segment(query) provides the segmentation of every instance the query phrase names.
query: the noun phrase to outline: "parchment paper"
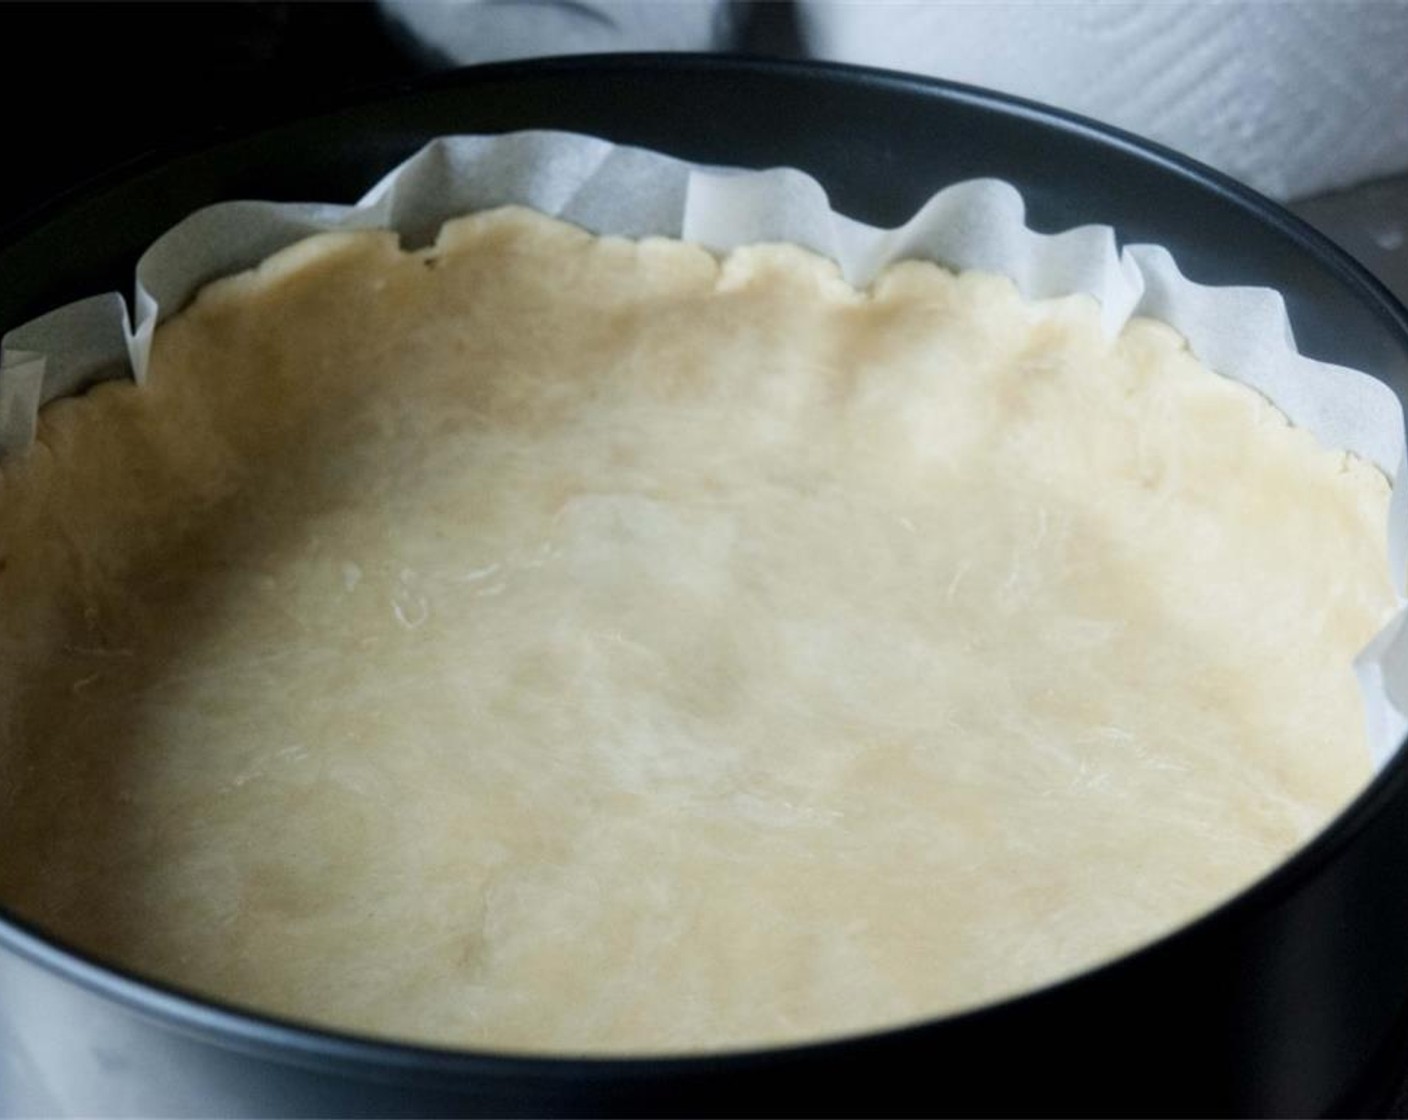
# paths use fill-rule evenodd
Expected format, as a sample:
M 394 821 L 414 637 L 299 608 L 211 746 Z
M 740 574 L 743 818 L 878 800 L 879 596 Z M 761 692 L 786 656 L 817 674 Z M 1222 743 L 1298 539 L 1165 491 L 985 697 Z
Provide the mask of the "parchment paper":
M 160 237 L 138 262 L 133 310 L 115 292 L 66 306 L 9 332 L 0 343 L 0 455 L 19 453 L 33 441 L 38 407 L 106 377 L 144 377 L 154 328 L 210 280 L 253 266 L 279 249 L 315 232 L 342 228 L 392 228 L 409 248 L 428 244 L 444 220 L 470 211 L 518 202 L 605 235 L 680 237 L 719 251 L 758 241 L 791 241 L 836 259 L 849 282 L 864 287 L 890 262 L 907 257 L 929 258 L 956 270 L 975 269 L 1006 274 L 1032 299 L 1086 292 L 1100 300 L 1104 325 L 1113 334 L 1133 315 L 1158 318 L 1180 330 L 1204 365 L 1258 390 L 1327 446 L 1354 452 L 1379 466 L 1393 480 L 1388 555 L 1401 609 L 1355 663 L 1366 705 L 1369 747 L 1378 766 L 1389 758 L 1408 732 L 1408 632 L 1405 622 L 1404 576 L 1408 553 L 1408 478 L 1402 409 L 1393 391 L 1365 373 L 1307 359 L 1297 353 L 1282 298 L 1270 289 L 1201 286 L 1183 278 L 1168 251 L 1148 244 L 1118 248 L 1112 228 L 1092 225 L 1046 236 L 1026 228 L 1022 198 L 1012 186 L 994 179 L 962 182 L 941 190 L 903 227 L 883 231 L 833 212 L 821 183 L 796 170 L 744 171 L 691 164 L 667 156 L 580 135 L 537 131 L 490 137 L 439 138 L 391 171 L 355 206 L 232 201 L 197 211 Z

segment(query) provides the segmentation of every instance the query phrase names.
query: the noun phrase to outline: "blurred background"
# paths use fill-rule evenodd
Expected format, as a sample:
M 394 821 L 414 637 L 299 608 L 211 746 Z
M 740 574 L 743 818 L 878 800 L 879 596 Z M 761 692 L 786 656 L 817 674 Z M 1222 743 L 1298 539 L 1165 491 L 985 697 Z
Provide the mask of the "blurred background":
M 1283 202 L 1335 239 L 1408 300 L 1408 0 L 1222 0 L 1054 0 L 1047 2 L 904 0 L 369 0 L 329 3 L 247 1 L 195 3 L 0 3 L 0 42 L 7 47 L 0 88 L 10 146 L 0 170 L 0 228 L 99 172 L 137 156 L 317 110 L 359 89 L 464 64 L 545 55 L 647 50 L 707 51 L 835 60 L 927 74 L 995 88 L 1071 109 L 1157 140 L 1214 166 Z

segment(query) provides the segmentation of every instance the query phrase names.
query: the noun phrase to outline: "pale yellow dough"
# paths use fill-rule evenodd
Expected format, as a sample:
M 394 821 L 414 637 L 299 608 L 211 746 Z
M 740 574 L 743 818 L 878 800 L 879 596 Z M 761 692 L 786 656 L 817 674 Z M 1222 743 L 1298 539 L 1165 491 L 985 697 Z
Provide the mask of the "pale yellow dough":
M 0 899 L 24 916 L 109 960 L 242 1005 L 377 1035 L 498 1049 L 568 1052 L 692 1051 L 824 1036 L 901 1023 L 1009 995 L 1127 951 L 1222 901 L 1300 845 L 1363 785 L 1370 770 L 1352 659 L 1394 606 L 1384 549 L 1388 482 L 1372 466 L 1319 446 L 1255 394 L 1200 367 L 1171 329 L 1143 320 L 1107 340 L 1088 298 L 1025 304 L 1008 281 L 906 262 L 858 294 L 826 262 L 792 247 L 749 247 L 722 260 L 680 242 L 603 239 L 513 208 L 451 222 L 434 248 L 404 254 L 390 233 L 324 234 L 209 289 L 158 332 L 148 386 L 110 384 L 44 411 L 39 445 L 0 474 Z

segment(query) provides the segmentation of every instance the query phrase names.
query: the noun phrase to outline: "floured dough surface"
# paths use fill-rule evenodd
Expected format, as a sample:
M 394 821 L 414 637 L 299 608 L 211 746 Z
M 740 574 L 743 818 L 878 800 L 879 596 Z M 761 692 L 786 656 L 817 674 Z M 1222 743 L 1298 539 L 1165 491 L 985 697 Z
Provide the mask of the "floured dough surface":
M 969 1006 L 1070 974 L 1184 923 L 1278 863 L 1361 788 L 1369 766 L 1352 659 L 1394 606 L 1384 554 L 1388 483 L 1373 467 L 1320 447 L 1256 395 L 1199 367 L 1169 328 L 1141 321 L 1109 341 L 1086 298 L 1025 304 L 1006 280 L 903 263 L 858 295 L 823 261 L 791 247 L 750 247 L 721 261 L 679 242 L 600 239 L 518 209 L 454 221 L 433 249 L 404 254 L 386 233 L 321 235 L 210 289 L 158 332 L 148 386 L 109 385 L 45 410 L 39 446 L 0 474 L 0 900 L 105 958 L 240 1004 L 361 1032 L 460 1045 L 561 1052 L 685 1051 L 835 1035 Z

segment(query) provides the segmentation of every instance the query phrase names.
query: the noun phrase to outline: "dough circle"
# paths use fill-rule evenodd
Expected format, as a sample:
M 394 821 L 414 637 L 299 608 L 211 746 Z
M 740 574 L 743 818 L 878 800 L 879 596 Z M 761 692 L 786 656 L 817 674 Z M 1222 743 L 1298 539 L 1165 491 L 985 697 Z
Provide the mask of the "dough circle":
M 371 1034 L 454 1045 L 561 1053 L 683 1052 L 806 1039 L 898 1024 L 1017 993 L 1129 950 L 1213 906 L 1285 858 L 1361 788 L 1369 768 L 1352 659 L 1394 607 L 1384 549 L 1388 483 L 1371 465 L 1321 447 L 1257 395 L 1202 368 L 1171 329 L 1145 320 L 1108 339 L 1087 297 L 1025 303 L 1007 280 L 904 262 L 861 294 L 827 262 L 790 246 L 752 246 L 721 259 L 677 241 L 604 239 L 513 207 L 448 223 L 435 247 L 404 253 L 386 232 L 322 234 L 208 289 L 158 331 L 147 385 L 106 385 L 44 411 L 39 444 L 0 476 L 0 899 L 64 938 L 144 973 L 260 1010 Z

